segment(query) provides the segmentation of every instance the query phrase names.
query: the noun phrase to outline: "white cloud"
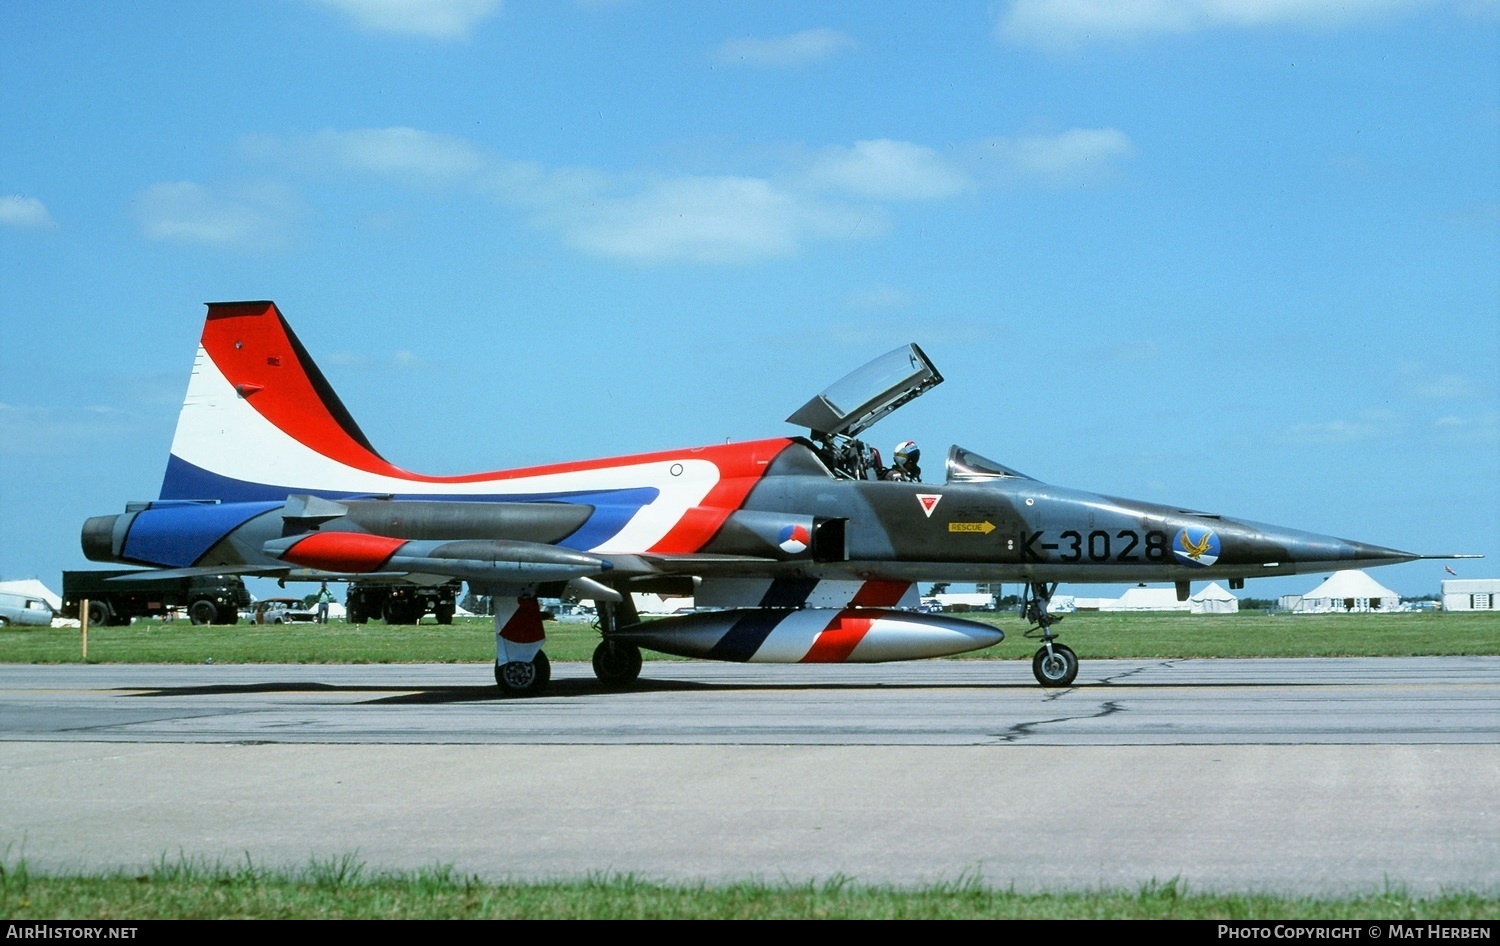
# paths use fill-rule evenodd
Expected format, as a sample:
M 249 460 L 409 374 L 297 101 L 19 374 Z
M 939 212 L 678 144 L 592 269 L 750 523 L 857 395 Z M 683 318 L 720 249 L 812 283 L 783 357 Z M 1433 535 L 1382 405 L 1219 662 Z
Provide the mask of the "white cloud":
M 0 196 L 0 225 L 26 229 L 54 229 L 56 224 L 43 202 L 36 198 L 14 195 Z
M 812 184 L 846 191 L 862 197 L 885 200 L 931 199 L 953 196 L 969 187 L 969 177 L 930 148 L 908 142 L 880 139 L 857 142 L 850 148 L 828 148 L 814 163 L 807 177 Z
M 1353 420 L 1343 419 L 1295 425 L 1286 431 L 1286 438 L 1291 442 L 1300 444 L 1329 445 L 1347 444 L 1366 441 L 1395 439 L 1405 433 L 1406 425 L 1400 416 L 1393 412 L 1382 410 L 1368 410 L 1362 412 Z
M 135 213 L 144 233 L 150 239 L 171 242 L 224 246 L 245 249 L 269 249 L 280 243 L 294 210 L 295 201 L 285 189 L 275 185 L 233 187 L 227 197 L 195 181 L 158 182 L 145 189 L 137 199 Z
M 533 225 L 558 233 L 566 244 L 591 255 L 637 263 L 687 262 L 736 263 L 783 257 L 795 253 L 810 240 L 866 236 L 884 231 L 887 222 L 879 210 L 860 211 L 756 177 L 682 175 L 643 178 L 584 167 L 549 168 L 536 162 L 509 161 L 484 151 L 465 139 L 403 127 L 341 131 L 327 130 L 297 140 L 258 135 L 242 140 L 242 152 L 264 160 L 290 160 L 294 165 L 320 173 L 333 170 L 385 177 L 406 183 L 458 187 L 529 212 Z M 189 223 L 211 222 L 226 232 L 240 219 L 224 208 L 216 215 L 205 212 L 188 218 Z M 181 214 L 171 217 L 174 233 L 182 231 Z
M 1432 423 L 1438 432 L 1460 442 L 1475 443 L 1500 441 L 1500 412 L 1490 412 L 1466 417 L 1451 415 L 1439 418 Z
M 587 167 L 554 167 L 502 158 L 462 138 L 405 127 L 322 131 L 299 139 L 255 135 L 241 140 L 242 154 L 314 173 L 351 173 L 486 197 L 527 213 L 533 226 L 557 233 L 566 245 L 590 255 L 642 264 L 671 262 L 740 263 L 793 256 L 813 242 L 869 238 L 889 231 L 889 203 L 947 198 L 976 187 L 975 179 L 956 161 L 917 143 L 878 138 L 812 152 L 774 176 L 622 173 Z M 958 149 L 966 166 L 983 168 L 978 151 L 1013 178 L 1032 177 L 1052 186 L 1097 178 L 1132 148 L 1126 136 L 1112 129 L 1075 129 L 1049 138 L 999 139 Z M 174 195 L 178 204 L 194 206 L 199 213 L 154 214 L 152 235 L 168 238 L 229 241 L 234 227 L 249 228 L 250 209 L 192 191 Z
M 807 30 L 785 36 L 769 38 L 740 38 L 728 40 L 713 50 L 712 57 L 715 61 L 726 64 L 779 68 L 798 66 L 827 59 L 841 52 L 859 47 L 857 41 L 843 32 L 827 28 Z
M 550 208 L 539 220 L 562 231 L 566 242 L 578 249 L 599 256 L 645 264 L 678 261 L 705 263 L 740 263 L 792 256 L 810 239 L 847 238 L 872 235 L 885 231 L 885 217 L 810 199 L 755 177 L 681 177 L 653 182 L 633 195 Z
M 847 308 L 866 310 L 889 310 L 910 308 L 915 304 L 916 298 L 910 291 L 882 284 L 847 293 L 842 300 L 842 304 Z
M 22 406 L 0 403 L 0 455 L 19 456 L 45 456 L 94 450 L 100 442 L 118 442 L 136 435 L 138 416 L 114 408 L 101 406 L 75 407 Z
M 993 172 L 1001 176 L 1030 178 L 1055 186 L 1094 182 L 1109 175 L 1115 168 L 1117 162 L 1134 154 L 1135 148 L 1127 135 L 1113 128 L 1093 129 L 1074 128 L 1057 134 L 992 139 L 981 143 L 981 160 L 989 163 Z
M 310 151 L 335 163 L 344 169 L 375 173 L 394 177 L 457 178 L 474 174 L 485 166 L 486 158 L 469 142 L 460 138 L 403 127 L 344 131 L 325 130 L 314 135 L 306 144 Z
M 364 352 L 339 351 L 323 356 L 320 360 L 334 366 L 358 368 L 365 371 L 373 370 L 384 371 L 429 371 L 440 366 L 408 349 L 400 349 L 387 356 L 377 356 Z
M 258 161 L 288 164 L 303 170 L 370 173 L 410 182 L 441 183 L 474 175 L 488 167 L 489 159 L 469 141 L 458 137 L 404 127 L 344 130 L 326 129 L 309 136 L 286 138 L 268 135 L 247 135 L 240 139 L 239 150 L 245 156 Z
M 1434 371 L 1428 365 L 1417 362 L 1408 362 L 1401 366 L 1404 388 L 1417 398 L 1430 401 L 1463 400 L 1482 397 L 1486 392 L 1487 386 L 1475 379 L 1459 373 Z
M 372 31 L 414 35 L 443 40 L 466 40 L 478 23 L 498 13 L 501 7 L 500 0 L 317 0 L 325 5 L 334 7 L 355 21 L 361 28 Z
M 581 167 L 568 167 L 549 169 L 536 162 L 514 162 L 496 161 L 481 183 L 481 189 L 508 203 L 529 206 L 547 207 L 591 200 L 606 193 L 612 185 L 609 175 L 596 169 Z
M 1219 28 L 1248 28 L 1285 25 L 1302 26 L 1332 26 L 1379 17 L 1432 4 L 1437 0 L 1015 0 L 1000 16 L 996 29 L 997 37 L 1008 42 L 1052 48 L 1065 48 L 1096 40 L 1119 40 L 1164 33 L 1179 34 Z

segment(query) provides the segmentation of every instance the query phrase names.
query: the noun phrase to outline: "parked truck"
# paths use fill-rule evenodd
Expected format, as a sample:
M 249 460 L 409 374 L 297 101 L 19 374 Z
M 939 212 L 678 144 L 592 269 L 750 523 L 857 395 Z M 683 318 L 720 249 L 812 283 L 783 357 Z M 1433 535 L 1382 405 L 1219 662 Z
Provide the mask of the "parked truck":
M 416 624 L 425 614 L 432 613 L 439 624 L 451 624 L 456 610 L 457 597 L 462 588 L 462 581 L 455 580 L 438 586 L 427 586 L 359 581 L 349 583 L 345 605 L 349 623 L 364 624 L 372 618 L 384 619 L 387 624 Z
M 229 625 L 238 622 L 240 609 L 249 607 L 252 599 L 242 580 L 234 575 L 157 578 L 142 570 L 90 570 L 63 572 L 62 616 L 79 619 L 79 602 L 87 598 L 89 623 L 93 625 L 128 625 L 133 617 L 166 615 L 171 611 L 184 611 L 194 625 Z M 120 575 L 141 575 L 128 581 L 110 581 Z

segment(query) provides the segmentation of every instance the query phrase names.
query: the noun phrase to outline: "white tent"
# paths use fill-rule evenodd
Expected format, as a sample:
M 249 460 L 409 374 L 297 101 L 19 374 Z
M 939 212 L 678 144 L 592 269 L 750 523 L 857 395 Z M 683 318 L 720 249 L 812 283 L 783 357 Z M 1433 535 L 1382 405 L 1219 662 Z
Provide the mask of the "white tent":
M 1211 583 L 1208 587 L 1190 597 L 1189 601 L 1191 612 L 1195 614 L 1214 614 L 1237 613 L 1239 609 L 1238 599 L 1231 593 L 1216 583 Z
M 1133 587 L 1125 592 L 1120 598 L 1112 600 L 1102 599 L 1099 603 L 1099 611 L 1188 611 L 1191 607 L 1190 602 L 1177 600 L 1176 591 L 1172 588 Z
M 60 611 L 62 606 L 60 597 L 45 586 L 39 579 L 32 578 L 0 582 L 0 591 L 23 595 L 27 597 L 38 598 L 47 602 L 54 612 Z
M 1314 589 L 1302 595 L 1284 595 L 1280 602 L 1283 610 L 1318 613 L 1341 612 L 1398 611 L 1401 606 L 1400 595 L 1381 585 L 1362 571 L 1356 570 L 1337 571 Z

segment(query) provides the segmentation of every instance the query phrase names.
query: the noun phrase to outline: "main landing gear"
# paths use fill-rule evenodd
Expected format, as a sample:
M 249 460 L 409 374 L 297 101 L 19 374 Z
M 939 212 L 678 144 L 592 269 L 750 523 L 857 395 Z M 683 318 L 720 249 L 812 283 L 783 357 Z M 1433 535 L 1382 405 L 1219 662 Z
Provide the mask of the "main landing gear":
M 540 609 L 533 593 L 529 590 L 522 596 L 494 596 L 496 644 L 495 681 L 505 696 L 517 697 L 534 696 L 543 692 L 550 681 L 550 662 L 542 649 L 545 639 Z
M 627 593 L 620 602 L 599 601 L 599 627 L 603 637 L 592 655 L 592 665 L 597 678 L 603 683 L 615 686 L 625 686 L 637 680 L 641 671 L 643 659 L 640 648 L 634 644 L 611 639 L 611 635 L 621 627 L 639 623 L 639 617 L 632 600 Z
M 1025 635 L 1031 638 L 1039 638 L 1044 642 L 1033 657 L 1033 674 L 1042 687 L 1056 688 L 1070 686 L 1076 677 L 1079 665 L 1077 655 L 1067 646 L 1057 642 L 1052 627 L 1062 618 L 1053 616 L 1047 611 L 1051 598 L 1057 587 L 1057 583 L 1032 582 L 1028 586 L 1023 611 L 1025 617 L 1033 626 Z
M 605 639 L 599 643 L 593 654 L 592 665 L 597 678 L 604 683 L 614 685 L 626 685 L 638 679 L 642 667 L 643 659 L 641 651 L 637 645 Z
M 544 690 L 550 681 L 550 662 L 545 653 L 538 650 L 531 661 L 509 661 L 505 663 L 497 663 L 495 667 L 495 677 L 497 685 L 509 696 L 528 696 L 538 694 Z

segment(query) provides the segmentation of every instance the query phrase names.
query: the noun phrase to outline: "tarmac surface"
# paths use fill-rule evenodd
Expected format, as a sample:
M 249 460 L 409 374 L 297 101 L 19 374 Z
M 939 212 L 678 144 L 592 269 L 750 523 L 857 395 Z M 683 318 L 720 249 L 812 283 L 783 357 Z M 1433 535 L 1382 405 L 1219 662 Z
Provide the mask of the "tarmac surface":
M 556 663 L 549 696 L 500 700 L 483 665 L 0 665 L 0 862 L 37 871 L 140 869 L 164 859 L 295 868 L 352 855 L 372 870 L 443 866 L 497 880 L 632 874 L 643 879 L 713 883 L 746 878 L 797 883 L 835 878 L 904 885 L 973 880 L 1017 890 L 1127 888 L 1177 878 L 1191 889 L 1349 895 L 1399 886 L 1416 895 L 1500 888 L 1500 657 L 1207 660 L 1085 660 L 1075 687 L 1045 691 L 1031 680 L 1029 662 L 943 661 L 861 666 L 774 666 L 648 661 L 641 685 L 625 691 L 601 687 L 585 664 Z

